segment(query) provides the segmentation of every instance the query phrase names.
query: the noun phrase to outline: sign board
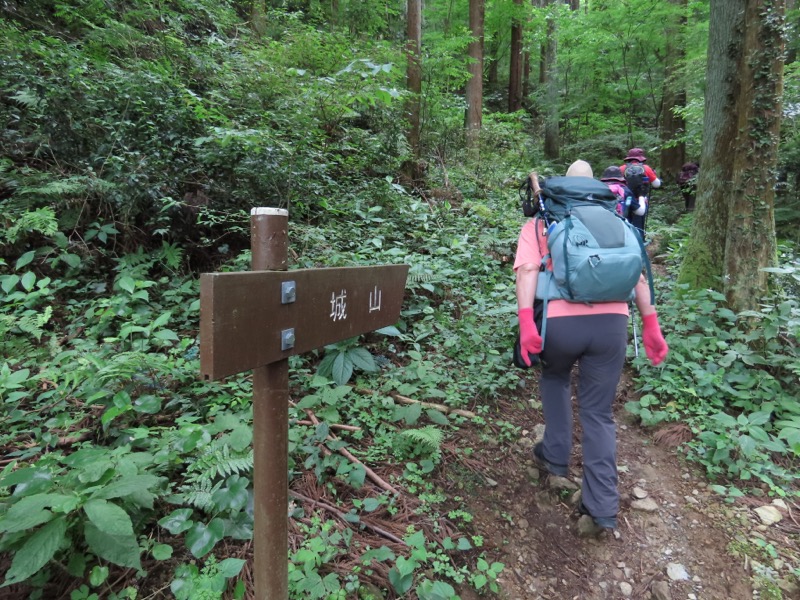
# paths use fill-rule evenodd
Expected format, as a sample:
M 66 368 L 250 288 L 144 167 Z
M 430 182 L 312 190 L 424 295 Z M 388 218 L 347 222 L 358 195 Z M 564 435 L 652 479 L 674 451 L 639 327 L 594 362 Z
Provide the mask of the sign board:
M 409 265 L 382 265 L 359 267 L 313 269 L 286 271 L 256 271 L 202 274 L 200 282 L 200 353 L 201 373 L 204 378 L 214 380 L 269 364 L 279 360 L 396 323 L 399 318 Z

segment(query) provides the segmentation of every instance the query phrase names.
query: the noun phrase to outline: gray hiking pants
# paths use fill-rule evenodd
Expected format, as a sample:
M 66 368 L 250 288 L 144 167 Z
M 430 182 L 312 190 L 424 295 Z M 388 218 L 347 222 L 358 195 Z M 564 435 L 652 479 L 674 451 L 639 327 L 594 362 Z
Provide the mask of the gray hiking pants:
M 570 462 L 573 434 L 573 415 L 571 397 L 571 373 L 573 365 L 578 362 L 578 411 L 583 433 L 582 438 L 583 470 L 582 503 L 593 517 L 615 517 L 619 508 L 619 494 L 617 488 L 616 447 L 616 428 L 612 412 L 612 406 L 624 363 L 627 343 L 627 317 L 619 314 L 600 314 L 596 315 L 552 318 L 548 319 L 540 386 L 546 428 L 542 448 L 544 458 L 555 464 L 566 465 Z

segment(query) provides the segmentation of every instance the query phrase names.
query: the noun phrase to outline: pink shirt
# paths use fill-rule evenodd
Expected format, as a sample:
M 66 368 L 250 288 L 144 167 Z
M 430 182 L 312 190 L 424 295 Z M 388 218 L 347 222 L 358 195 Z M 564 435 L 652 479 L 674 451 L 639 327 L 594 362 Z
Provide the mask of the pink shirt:
M 522 228 L 519 238 L 517 251 L 514 266 L 514 271 L 524 264 L 533 264 L 537 266 L 541 265 L 543 254 L 542 249 L 546 254 L 546 239 L 543 235 L 543 223 L 537 218 L 528 221 Z M 618 314 L 629 315 L 628 302 L 610 302 L 596 303 L 591 305 L 558 299 L 548 301 L 547 310 L 547 318 L 601 314 Z

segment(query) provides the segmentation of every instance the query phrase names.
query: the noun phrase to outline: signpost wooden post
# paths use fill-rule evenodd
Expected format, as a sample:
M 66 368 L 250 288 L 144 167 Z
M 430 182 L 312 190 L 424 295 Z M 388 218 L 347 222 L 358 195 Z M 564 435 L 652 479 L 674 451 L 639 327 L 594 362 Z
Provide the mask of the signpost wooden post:
M 218 379 L 248 370 L 253 370 L 254 524 L 255 600 L 286 600 L 288 592 L 288 357 L 396 323 L 400 315 L 408 265 L 296 270 L 287 272 L 288 240 L 288 212 L 282 209 L 256 208 L 251 211 L 252 272 L 201 274 L 200 358 L 202 375 L 207 379 Z

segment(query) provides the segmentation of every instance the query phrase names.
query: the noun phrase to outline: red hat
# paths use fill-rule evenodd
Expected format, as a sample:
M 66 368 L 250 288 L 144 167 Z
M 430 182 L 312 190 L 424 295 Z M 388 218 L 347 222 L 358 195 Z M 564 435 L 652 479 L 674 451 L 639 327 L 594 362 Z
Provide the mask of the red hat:
M 644 150 L 640 148 L 633 148 L 629 150 L 628 154 L 624 160 L 624 161 L 635 160 L 641 162 L 645 162 L 647 159 L 644 153 Z

